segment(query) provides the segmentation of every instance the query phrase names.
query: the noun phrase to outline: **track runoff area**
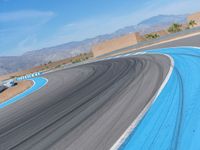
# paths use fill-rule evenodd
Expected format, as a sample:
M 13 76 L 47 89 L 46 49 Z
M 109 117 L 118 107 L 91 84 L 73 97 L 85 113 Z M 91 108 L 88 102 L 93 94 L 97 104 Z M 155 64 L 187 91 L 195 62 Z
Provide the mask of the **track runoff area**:
M 135 149 L 157 149 L 161 150 L 170 149 L 200 149 L 200 145 L 198 141 L 200 134 L 199 126 L 200 104 L 198 100 L 199 94 L 200 81 L 198 76 L 200 68 L 200 55 L 199 48 L 187 47 L 180 47 L 178 48 L 169 48 L 147 51 L 140 53 L 132 53 L 109 58 L 95 62 L 56 72 L 45 75 L 41 78 L 46 81 L 30 93 L 26 95 L 27 90 L 24 92 L 25 96 L 13 101 L 5 107 L 1 107 L 0 112 L 0 149 L 6 149 L 81 149 L 85 150 L 102 149 L 120 149 L 124 150 Z M 37 85 L 43 82 L 35 79 Z

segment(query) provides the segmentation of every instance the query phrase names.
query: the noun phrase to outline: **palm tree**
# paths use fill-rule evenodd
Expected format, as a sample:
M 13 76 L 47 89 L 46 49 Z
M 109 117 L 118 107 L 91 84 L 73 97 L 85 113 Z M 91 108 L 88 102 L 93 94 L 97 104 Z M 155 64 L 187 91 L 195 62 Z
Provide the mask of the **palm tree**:
M 190 20 L 188 24 L 188 26 L 193 28 L 196 24 L 197 25 L 198 24 L 194 21 L 196 20 Z
M 177 23 L 172 24 L 168 29 L 168 32 L 173 33 L 179 32 L 183 29 L 181 29 L 182 25 Z

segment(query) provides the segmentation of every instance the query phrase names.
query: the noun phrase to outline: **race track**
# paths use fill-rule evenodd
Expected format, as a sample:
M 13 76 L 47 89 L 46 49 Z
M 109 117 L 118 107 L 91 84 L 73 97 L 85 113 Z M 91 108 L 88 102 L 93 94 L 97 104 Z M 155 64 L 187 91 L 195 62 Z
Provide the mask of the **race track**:
M 42 79 L 47 79 L 48 83 L 39 90 L 35 90 L 34 93 L 27 95 L 18 100 L 8 104 L 0 109 L 0 150 L 95 150 L 108 150 L 116 145 L 121 150 L 200 150 L 199 136 L 200 138 L 200 101 L 198 100 L 200 95 L 200 82 L 199 78 L 200 70 L 200 48 L 188 47 L 180 47 L 178 48 L 168 48 L 152 50 L 138 53 L 137 54 L 131 53 L 70 68 L 54 72 L 44 75 Z M 137 126 L 133 131 L 128 133 L 127 140 L 123 136 L 134 122 L 137 121 Z M 140 121 L 138 118 L 145 109 L 144 116 Z M 123 143 L 119 142 L 122 138 Z
M 199 99 L 200 93 L 200 80 L 199 76 L 200 72 L 200 48 L 183 48 L 172 48 L 150 51 L 156 53 L 162 53 L 170 55 L 174 61 L 174 68 L 170 79 L 161 93 L 146 115 L 137 127 L 122 146 L 121 146 L 120 150 L 131 150 L 135 149 L 140 150 L 199 150 L 200 148 L 199 137 L 200 139 L 200 103 Z
M 51 73 L 42 77 L 49 79 L 47 85 L 34 93 L 1 109 L 0 110 L 0 150 L 45 150 L 49 149 L 54 150 L 106 150 L 110 149 L 148 103 L 154 99 L 157 92 L 167 75 L 171 64 L 170 59 L 164 55 L 155 54 L 131 56 L 90 63 L 72 68 Z

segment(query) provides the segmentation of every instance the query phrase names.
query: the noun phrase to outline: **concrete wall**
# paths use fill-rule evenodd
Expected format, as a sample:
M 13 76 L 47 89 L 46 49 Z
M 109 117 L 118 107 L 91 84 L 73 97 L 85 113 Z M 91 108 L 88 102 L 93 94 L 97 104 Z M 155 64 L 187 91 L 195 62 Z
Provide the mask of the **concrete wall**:
M 136 44 L 140 41 L 144 40 L 145 39 L 138 34 L 140 33 L 133 33 L 123 36 L 110 40 L 106 41 L 96 45 L 92 48 L 92 50 L 94 57 L 96 57 L 102 55 L 106 53 L 111 52 L 115 50 L 123 48 Z
M 198 12 L 193 14 L 189 16 L 188 15 L 187 21 L 188 19 L 188 22 L 192 20 L 194 20 L 197 24 L 197 26 L 200 26 L 200 12 Z

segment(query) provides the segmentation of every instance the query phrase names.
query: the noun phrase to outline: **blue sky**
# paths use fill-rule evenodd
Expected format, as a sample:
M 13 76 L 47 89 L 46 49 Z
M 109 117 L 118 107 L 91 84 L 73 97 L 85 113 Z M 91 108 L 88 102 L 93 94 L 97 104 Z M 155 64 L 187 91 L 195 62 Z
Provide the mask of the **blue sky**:
M 28 51 L 73 41 L 81 40 L 93 37 L 101 34 L 110 33 L 122 27 L 135 24 L 147 18 L 160 14 L 182 14 L 195 12 L 200 10 L 199 0 L 147 0 L 69 0 L 0 0 L 0 56 L 11 55 L 20 55 L 25 52 Z

